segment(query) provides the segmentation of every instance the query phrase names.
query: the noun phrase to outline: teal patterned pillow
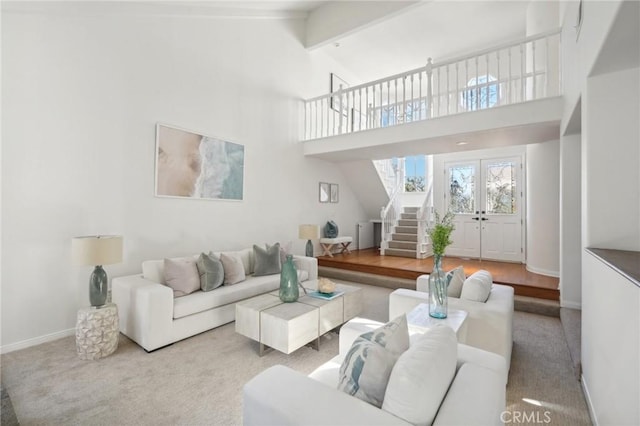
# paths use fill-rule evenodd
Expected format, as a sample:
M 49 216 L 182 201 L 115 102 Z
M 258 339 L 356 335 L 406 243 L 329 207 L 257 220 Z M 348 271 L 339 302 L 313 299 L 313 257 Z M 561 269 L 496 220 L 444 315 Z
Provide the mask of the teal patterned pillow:
M 220 260 L 214 256 L 203 253 L 202 252 L 196 263 L 196 264 L 200 278 L 200 286 L 202 291 L 210 291 L 222 285 L 224 280 L 224 271 L 223 266 Z
M 452 297 L 459 298 L 461 293 L 463 284 L 466 279 L 464 271 L 463 266 L 459 266 L 446 273 L 447 285 L 447 293 L 448 297 Z
M 361 335 L 355 341 L 345 357 L 340 369 L 338 389 L 378 407 L 382 406 L 387 385 L 392 369 L 400 355 L 409 348 L 409 336 L 406 315 L 403 315 L 375 330 Z

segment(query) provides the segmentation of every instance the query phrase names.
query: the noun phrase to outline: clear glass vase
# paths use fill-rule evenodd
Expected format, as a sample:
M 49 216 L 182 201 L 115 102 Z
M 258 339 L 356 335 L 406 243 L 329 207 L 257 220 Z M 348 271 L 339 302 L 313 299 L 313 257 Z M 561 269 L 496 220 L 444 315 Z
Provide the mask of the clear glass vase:
M 288 303 L 297 301 L 299 297 L 298 278 L 297 271 L 293 262 L 293 255 L 287 255 L 286 260 L 282 266 L 280 282 L 279 296 L 282 301 Z
M 434 267 L 432 272 L 429 277 L 429 316 L 442 319 L 447 317 L 447 309 L 448 305 L 447 292 L 447 283 L 446 276 L 442 268 L 442 255 L 434 254 Z

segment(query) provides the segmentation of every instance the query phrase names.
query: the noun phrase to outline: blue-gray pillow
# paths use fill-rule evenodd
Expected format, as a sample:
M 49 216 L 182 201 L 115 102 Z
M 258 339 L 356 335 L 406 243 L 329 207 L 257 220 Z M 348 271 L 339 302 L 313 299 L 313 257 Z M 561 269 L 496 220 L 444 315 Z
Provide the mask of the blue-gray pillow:
M 265 249 L 257 245 L 253 245 L 255 263 L 254 268 L 254 276 L 278 274 L 281 272 L 280 251 L 280 244 L 277 243 L 267 249 Z
M 400 355 L 408 349 L 410 344 L 406 315 L 403 315 L 377 329 L 363 334 L 356 339 L 346 355 L 339 372 L 339 378 L 338 389 L 380 408 L 383 402 L 387 385 L 393 368 Z
M 200 286 L 202 291 L 210 291 L 221 286 L 224 281 L 224 269 L 220 260 L 214 256 L 203 253 L 202 252 L 196 263 L 196 264 L 200 278 Z

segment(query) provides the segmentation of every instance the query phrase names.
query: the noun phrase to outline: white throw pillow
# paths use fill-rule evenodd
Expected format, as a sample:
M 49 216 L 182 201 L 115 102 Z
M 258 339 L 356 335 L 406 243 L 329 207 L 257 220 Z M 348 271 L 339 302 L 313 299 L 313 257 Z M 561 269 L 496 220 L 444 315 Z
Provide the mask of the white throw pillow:
M 242 260 L 239 254 L 230 252 L 230 253 L 220 253 L 220 259 L 223 265 L 224 273 L 224 285 L 232 285 L 245 280 L 246 278 L 245 271 Z
M 486 302 L 490 294 L 493 280 L 491 274 L 485 270 L 479 270 L 467 278 L 464 282 L 460 298 L 463 299 L 480 302 Z
M 460 298 L 461 293 L 463 284 L 466 278 L 464 271 L 463 266 L 459 266 L 454 269 L 450 271 L 446 274 L 448 281 L 447 293 L 448 297 Z
M 382 409 L 415 425 L 431 425 L 455 375 L 457 360 L 457 340 L 455 332 L 448 326 L 439 324 L 417 338 L 409 349 L 400 356 L 393 368 L 387 387 Z
M 164 278 L 167 286 L 171 287 L 174 293 L 174 297 L 180 297 L 191 293 L 200 289 L 200 278 L 195 259 L 190 257 L 188 258 L 184 258 L 164 259 Z
M 399 356 L 409 348 L 409 338 L 406 314 L 399 317 L 377 329 L 363 334 L 356 339 L 346 355 L 340 368 L 338 389 L 378 407 L 382 405 L 388 380 L 394 365 Z

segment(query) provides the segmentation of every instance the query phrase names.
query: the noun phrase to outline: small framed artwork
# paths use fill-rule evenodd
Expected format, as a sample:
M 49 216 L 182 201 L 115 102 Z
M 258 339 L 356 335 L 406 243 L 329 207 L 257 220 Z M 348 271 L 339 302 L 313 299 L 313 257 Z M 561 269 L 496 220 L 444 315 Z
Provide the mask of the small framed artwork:
M 337 184 L 331 184 L 330 187 L 330 202 L 333 203 L 338 203 L 339 201 L 339 185 Z
M 349 84 L 332 72 L 330 75 L 330 92 L 332 93 L 340 91 L 342 89 L 343 91 L 349 88 Z M 348 112 L 346 106 L 341 101 L 341 96 L 332 96 L 330 99 L 330 106 L 334 111 L 339 112 L 346 116 Z
M 330 183 L 320 182 L 319 185 L 319 202 L 322 203 L 328 203 L 330 200 Z

